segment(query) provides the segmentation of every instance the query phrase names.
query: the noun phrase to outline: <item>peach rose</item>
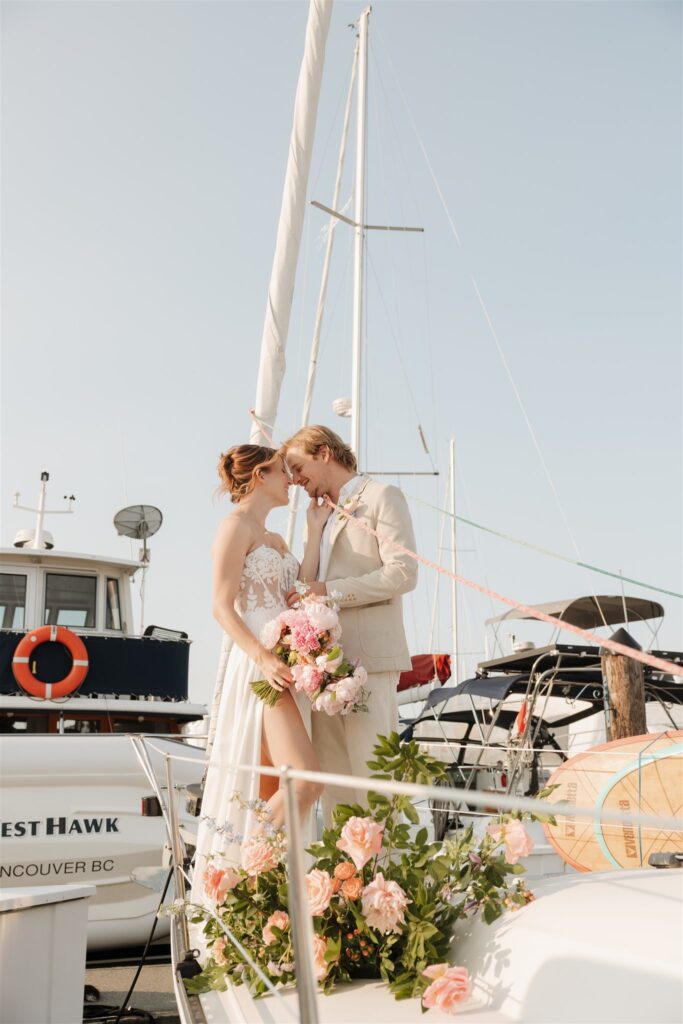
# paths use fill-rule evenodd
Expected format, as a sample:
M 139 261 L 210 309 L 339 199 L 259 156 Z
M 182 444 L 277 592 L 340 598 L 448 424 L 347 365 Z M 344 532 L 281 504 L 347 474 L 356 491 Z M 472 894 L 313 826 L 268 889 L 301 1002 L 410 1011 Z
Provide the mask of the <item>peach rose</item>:
M 250 838 L 243 844 L 241 857 L 244 870 L 251 876 L 257 875 L 271 870 L 277 866 L 278 860 L 277 855 L 272 845 L 259 838 Z
M 314 966 L 315 976 L 318 981 L 323 981 L 329 971 L 330 965 L 325 959 L 325 955 L 327 950 L 327 943 L 325 939 L 318 935 L 313 935 Z
M 217 938 L 214 942 L 211 948 L 211 954 L 216 963 L 220 966 L 226 966 L 228 961 L 225 955 L 225 949 L 227 945 L 227 940 L 224 938 Z
M 282 931 L 286 930 L 289 924 L 289 917 L 287 913 L 283 911 L 275 911 L 268 919 L 263 929 L 263 940 L 266 946 L 270 945 L 278 940 L 276 936 L 271 929 L 275 927 Z
M 422 972 L 423 976 L 434 979 L 424 993 L 422 1000 L 424 1007 L 428 1009 L 435 1008 L 446 1013 L 452 1013 L 456 1005 L 469 997 L 471 989 L 468 971 L 463 967 L 452 967 L 447 964 L 437 964 L 429 967 Z
M 220 903 L 224 898 L 228 891 L 232 890 L 241 881 L 241 877 L 232 867 L 221 868 L 214 864 L 209 864 L 205 870 L 203 880 L 203 886 L 204 894 L 210 899 Z
M 350 817 L 343 827 L 341 833 L 341 838 L 336 842 L 337 847 L 350 856 L 356 867 L 359 871 L 374 856 L 379 854 L 381 850 L 384 827 L 376 822 L 371 818 Z
M 517 863 L 520 859 L 529 855 L 534 847 L 533 841 L 524 828 L 522 822 L 518 819 L 511 819 L 504 822 L 488 826 L 487 833 L 491 836 L 495 843 L 504 842 L 505 846 L 504 858 L 507 863 L 512 865 Z
M 404 913 L 408 903 L 412 902 L 398 884 L 390 880 L 386 880 L 381 872 L 378 872 L 373 881 L 362 890 L 362 912 L 366 922 L 371 927 L 376 928 L 383 934 L 391 932 L 400 934 L 401 930 L 399 926 L 405 923 Z
M 341 861 L 335 868 L 333 873 L 334 877 L 343 881 L 352 878 L 356 872 L 355 866 L 350 861 Z
M 363 887 L 363 881 L 359 876 L 355 876 L 342 882 L 341 891 L 345 897 L 350 900 L 357 900 Z
M 332 879 L 326 870 L 313 869 L 306 875 L 306 883 L 308 900 L 310 912 L 314 916 L 321 916 L 328 907 L 334 891 L 334 887 Z

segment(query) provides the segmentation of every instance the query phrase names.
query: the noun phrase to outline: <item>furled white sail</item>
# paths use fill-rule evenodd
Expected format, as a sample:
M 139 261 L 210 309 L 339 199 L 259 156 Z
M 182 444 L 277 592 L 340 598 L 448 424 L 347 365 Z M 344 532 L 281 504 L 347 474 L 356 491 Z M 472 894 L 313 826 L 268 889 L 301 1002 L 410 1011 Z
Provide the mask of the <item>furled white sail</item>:
M 332 0 L 310 0 L 304 53 L 298 81 L 287 169 L 277 234 L 275 253 L 268 293 L 251 437 L 252 443 L 271 444 L 285 365 L 285 352 L 299 250 L 305 210 L 307 186 L 314 136 L 326 41 L 331 17 Z

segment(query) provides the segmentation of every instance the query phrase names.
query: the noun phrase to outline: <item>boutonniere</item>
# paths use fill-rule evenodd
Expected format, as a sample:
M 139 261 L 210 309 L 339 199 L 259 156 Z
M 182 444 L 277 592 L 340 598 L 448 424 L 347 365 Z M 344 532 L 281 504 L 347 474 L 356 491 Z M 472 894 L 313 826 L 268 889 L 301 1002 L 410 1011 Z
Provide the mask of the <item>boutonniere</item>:
M 347 517 L 353 517 L 355 514 L 361 502 L 360 496 L 354 495 L 344 501 L 341 507 L 343 511 L 337 512 L 337 521 L 345 521 Z

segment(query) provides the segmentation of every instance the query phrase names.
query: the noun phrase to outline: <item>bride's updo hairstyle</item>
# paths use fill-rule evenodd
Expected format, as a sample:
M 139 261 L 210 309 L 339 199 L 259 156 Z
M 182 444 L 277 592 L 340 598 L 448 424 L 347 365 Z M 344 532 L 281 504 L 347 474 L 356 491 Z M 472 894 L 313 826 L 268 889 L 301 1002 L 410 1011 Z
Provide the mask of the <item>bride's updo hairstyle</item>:
M 220 491 L 230 493 L 232 503 L 237 503 L 249 494 L 254 488 L 258 471 L 271 466 L 279 457 L 278 453 L 271 447 L 249 444 L 244 444 L 231 447 L 228 451 L 220 455 L 217 468 L 221 482 Z

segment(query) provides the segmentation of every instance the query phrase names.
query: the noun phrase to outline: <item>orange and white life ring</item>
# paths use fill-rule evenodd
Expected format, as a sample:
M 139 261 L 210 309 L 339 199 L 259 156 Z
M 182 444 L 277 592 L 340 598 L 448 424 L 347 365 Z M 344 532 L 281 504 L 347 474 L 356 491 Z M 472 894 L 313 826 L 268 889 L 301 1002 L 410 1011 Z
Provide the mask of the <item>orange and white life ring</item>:
M 78 689 L 87 675 L 89 664 L 86 647 L 80 637 L 64 626 L 44 626 L 35 630 L 27 632 L 16 647 L 12 662 L 12 669 L 16 681 L 28 694 L 39 698 L 48 699 L 66 696 Z M 48 641 L 59 642 L 65 646 L 71 655 L 73 663 L 70 672 L 62 679 L 55 683 L 46 683 L 38 679 L 31 671 L 30 662 L 39 646 Z

